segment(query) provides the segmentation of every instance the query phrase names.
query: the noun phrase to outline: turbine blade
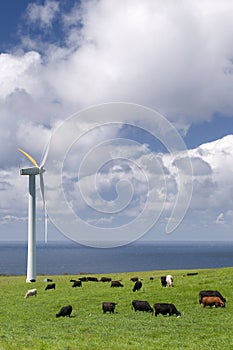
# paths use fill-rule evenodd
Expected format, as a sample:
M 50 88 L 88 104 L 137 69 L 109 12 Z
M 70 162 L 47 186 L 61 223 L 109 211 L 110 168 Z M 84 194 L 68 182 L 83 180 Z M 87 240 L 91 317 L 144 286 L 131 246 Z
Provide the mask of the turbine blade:
M 30 160 L 34 166 L 39 167 L 37 163 L 34 158 L 24 151 L 22 149 L 18 148 L 19 153 L 20 152 Z
M 50 142 L 49 142 L 46 147 L 45 150 L 45 152 L 44 152 L 40 167 L 40 168 L 44 167 L 48 154 L 49 150 Z
M 44 231 L 44 239 L 45 243 L 47 243 L 48 237 L 48 229 L 47 231 L 48 220 L 46 206 L 45 198 L 44 193 L 44 184 L 43 173 L 40 173 L 40 186 L 43 203 L 44 211 L 44 225 L 45 223 L 44 229 L 45 233 Z
M 45 206 L 45 202 L 44 191 L 44 184 L 43 173 L 40 173 L 40 186 L 41 192 L 43 203 L 44 207 Z
M 45 234 L 44 241 L 47 245 L 48 239 L 48 218 L 46 210 L 45 213 Z

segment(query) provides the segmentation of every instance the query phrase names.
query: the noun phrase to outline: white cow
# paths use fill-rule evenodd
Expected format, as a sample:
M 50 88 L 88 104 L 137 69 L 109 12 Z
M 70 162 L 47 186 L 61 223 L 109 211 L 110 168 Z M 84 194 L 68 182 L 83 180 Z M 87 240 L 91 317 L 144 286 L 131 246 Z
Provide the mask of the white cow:
M 25 295 L 24 298 L 28 298 L 30 296 L 35 296 L 36 298 L 37 294 L 37 289 L 30 289 L 32 290 L 28 290 Z
M 173 285 L 173 277 L 171 275 L 167 275 L 166 278 L 167 287 L 172 287 Z

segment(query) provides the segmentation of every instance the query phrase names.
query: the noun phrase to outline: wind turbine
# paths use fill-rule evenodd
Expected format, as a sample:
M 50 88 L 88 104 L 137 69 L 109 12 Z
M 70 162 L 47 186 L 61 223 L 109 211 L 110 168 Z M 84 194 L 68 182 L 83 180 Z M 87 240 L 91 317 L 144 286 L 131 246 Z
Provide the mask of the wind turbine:
M 45 171 L 44 166 L 47 155 L 46 151 L 40 166 L 37 163 L 34 158 L 24 151 L 18 147 L 18 151 L 28 158 L 34 166 L 29 168 L 20 168 L 20 175 L 29 175 L 29 187 L 28 210 L 28 245 L 27 268 L 27 275 L 26 282 L 32 282 L 36 281 L 36 188 L 35 184 L 37 183 L 35 179 L 36 175 L 40 175 L 40 185 L 42 197 L 45 213 L 45 242 L 47 242 L 47 218 L 45 205 L 44 190 L 44 185 L 43 174 Z

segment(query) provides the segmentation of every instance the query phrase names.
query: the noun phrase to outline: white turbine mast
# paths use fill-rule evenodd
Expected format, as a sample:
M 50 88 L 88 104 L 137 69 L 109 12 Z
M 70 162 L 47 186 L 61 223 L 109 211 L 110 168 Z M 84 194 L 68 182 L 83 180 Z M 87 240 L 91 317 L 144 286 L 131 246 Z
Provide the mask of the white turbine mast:
M 45 241 L 47 244 L 47 218 L 45 202 L 44 191 L 44 185 L 43 174 L 45 171 L 44 167 L 45 161 L 47 157 L 47 153 L 46 151 L 40 166 L 37 163 L 34 158 L 24 151 L 18 147 L 18 151 L 28 158 L 34 166 L 29 168 L 20 168 L 20 175 L 29 175 L 29 188 L 28 211 L 28 245 L 27 268 L 27 275 L 26 282 L 36 282 L 36 185 L 35 176 L 39 174 L 40 176 L 40 186 L 44 208 L 45 216 Z

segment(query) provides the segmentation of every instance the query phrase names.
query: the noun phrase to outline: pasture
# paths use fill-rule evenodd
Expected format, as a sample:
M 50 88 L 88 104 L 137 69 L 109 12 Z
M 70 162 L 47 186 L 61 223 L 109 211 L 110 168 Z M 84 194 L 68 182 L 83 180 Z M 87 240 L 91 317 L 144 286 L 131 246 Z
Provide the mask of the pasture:
M 38 276 L 37 282 L 29 284 L 25 282 L 25 276 L 0 276 L 0 350 L 10 350 L 29 349 L 62 350 L 101 349 L 106 350 L 115 349 L 120 350 L 129 349 L 136 350 L 163 349 L 184 350 L 233 349 L 233 293 L 232 282 L 233 268 L 225 268 L 221 269 L 197 269 L 198 274 L 193 276 L 186 276 L 188 271 L 180 270 L 140 272 L 103 275 L 120 281 L 125 286 L 121 288 L 110 288 L 110 282 L 84 282 L 82 287 L 72 288 L 71 278 L 77 279 L 81 275 Z M 155 317 L 148 313 L 132 311 L 131 303 L 134 299 L 147 300 L 153 308 L 154 303 L 164 302 L 173 303 L 182 314 L 180 318 L 159 315 Z M 202 308 L 199 303 L 198 292 L 204 289 L 218 289 L 227 300 L 225 308 Z M 160 276 L 171 273 L 174 278 L 174 287 L 168 288 L 161 287 Z M 58 318 L 54 317 L 61 307 L 70 304 L 74 308 L 70 317 Z M 111 301 L 117 303 L 114 315 L 109 313 L 104 314 L 101 307 L 102 301 Z M 134 284 L 129 279 L 134 276 L 138 276 L 143 279 L 143 288 L 135 293 L 132 291 Z M 52 278 L 56 285 L 56 289 L 44 291 L 47 283 L 43 282 L 45 277 Z M 37 288 L 37 297 L 33 296 L 27 299 L 23 298 L 27 290 Z M 102 275 L 95 275 L 99 279 Z M 154 279 L 150 280 L 151 275 Z

